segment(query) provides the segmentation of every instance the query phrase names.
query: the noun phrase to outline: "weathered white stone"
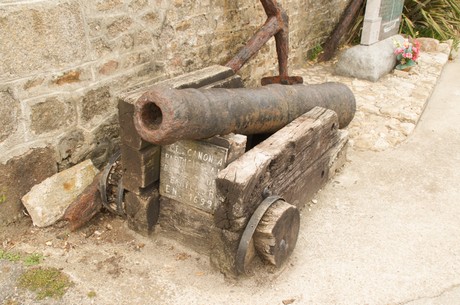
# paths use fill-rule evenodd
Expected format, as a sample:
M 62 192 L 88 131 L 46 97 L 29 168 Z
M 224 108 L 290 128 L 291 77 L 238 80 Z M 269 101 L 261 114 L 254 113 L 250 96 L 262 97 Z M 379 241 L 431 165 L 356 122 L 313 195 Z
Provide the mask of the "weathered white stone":
M 45 180 L 41 183 L 34 186 L 26 195 L 22 197 L 22 201 L 32 219 L 35 226 L 41 227 L 45 227 L 53 224 L 61 218 L 67 208 L 77 197 L 93 180 L 98 170 L 89 159 L 78 165 L 56 174 Z
M 396 59 L 394 52 L 395 47 L 394 42 L 396 40 L 402 43 L 404 39 L 401 35 L 396 35 L 369 46 L 359 45 L 348 49 L 341 53 L 334 72 L 339 75 L 369 80 L 375 82 L 385 75 L 392 71 L 396 65 Z
M 422 52 L 436 52 L 438 48 L 439 44 L 439 41 L 435 39 L 426 37 L 416 39 L 420 42 L 420 47 Z
M 382 151 L 387 149 L 391 146 L 390 145 L 386 139 L 382 137 L 379 137 L 374 144 L 374 149 L 378 151 Z
M 415 124 L 411 123 L 401 123 L 400 126 L 400 131 L 406 136 L 410 135 L 412 133 L 415 128 Z
M 361 106 L 360 105 L 359 110 L 360 110 L 364 112 L 372 114 L 376 114 L 376 115 L 380 114 L 380 109 L 374 105 L 365 104 Z

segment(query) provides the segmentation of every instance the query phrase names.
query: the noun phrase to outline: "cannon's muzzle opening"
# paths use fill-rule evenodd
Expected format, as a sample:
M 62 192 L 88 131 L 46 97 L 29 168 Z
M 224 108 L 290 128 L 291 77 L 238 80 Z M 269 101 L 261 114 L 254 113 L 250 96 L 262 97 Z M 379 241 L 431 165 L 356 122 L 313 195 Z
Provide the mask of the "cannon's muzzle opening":
M 151 130 L 156 130 L 160 129 L 163 119 L 163 115 L 161 110 L 155 103 L 151 102 L 150 103 L 146 103 L 141 107 L 140 111 L 142 124 L 146 127 Z

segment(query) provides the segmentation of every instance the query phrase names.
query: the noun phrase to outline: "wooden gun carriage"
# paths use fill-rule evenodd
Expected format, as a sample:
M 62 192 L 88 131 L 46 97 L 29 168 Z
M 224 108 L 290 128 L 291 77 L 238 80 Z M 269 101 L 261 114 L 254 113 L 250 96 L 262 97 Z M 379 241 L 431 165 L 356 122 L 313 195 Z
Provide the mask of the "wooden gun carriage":
M 163 234 L 181 242 L 200 253 L 209 255 L 212 264 L 226 274 L 244 274 L 255 256 L 275 266 L 282 266 L 295 247 L 300 223 L 299 211 L 343 164 L 346 156 L 347 132 L 338 129 L 347 125 L 355 114 L 355 98 L 346 86 L 334 83 L 300 88 L 300 96 L 308 95 L 306 99 L 296 104 L 299 96 L 291 86 L 275 85 L 275 89 L 227 90 L 210 88 L 243 88 L 242 80 L 228 67 L 212 66 L 164 82 L 140 87 L 120 96 L 119 107 L 121 142 L 121 163 L 123 175 L 120 191 L 119 209 L 126 213 L 129 227 L 142 234 L 152 236 Z M 150 131 L 162 131 L 165 123 L 170 133 L 152 141 Z M 209 99 L 218 96 L 218 101 L 208 109 L 203 94 Z M 232 124 L 225 121 L 232 109 L 236 118 Z M 223 131 L 216 128 L 221 123 L 234 127 Z M 190 108 L 186 111 L 178 110 L 184 105 Z M 250 108 L 257 109 L 258 115 L 252 114 Z M 202 88 L 199 90 L 179 90 L 185 88 Z M 154 102 L 158 95 L 164 102 Z M 170 108 L 163 105 L 179 102 Z M 141 135 L 151 141 L 159 144 L 153 144 L 143 139 Z M 274 100 L 278 106 L 273 106 L 269 100 Z M 286 119 L 285 111 L 290 112 L 290 117 Z M 252 100 L 256 105 L 247 106 Z M 260 109 L 266 112 L 260 115 Z

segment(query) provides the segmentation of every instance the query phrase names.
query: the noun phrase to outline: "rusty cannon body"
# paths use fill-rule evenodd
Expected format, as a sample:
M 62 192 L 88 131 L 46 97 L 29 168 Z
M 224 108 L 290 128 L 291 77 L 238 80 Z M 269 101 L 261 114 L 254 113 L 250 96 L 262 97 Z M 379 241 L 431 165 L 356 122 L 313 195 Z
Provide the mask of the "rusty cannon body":
M 217 135 L 236 133 L 248 135 L 275 132 L 303 114 L 317 106 L 333 110 L 338 114 L 339 128 L 346 127 L 354 117 L 356 106 L 354 95 L 347 86 L 339 83 L 325 83 L 318 85 L 295 85 L 291 86 L 271 85 L 253 89 L 225 89 L 221 88 L 209 89 L 175 89 L 159 88 L 148 91 L 140 97 L 136 104 L 134 121 L 137 131 L 144 140 L 159 145 L 171 144 L 182 139 L 188 139 L 192 140 L 208 138 Z

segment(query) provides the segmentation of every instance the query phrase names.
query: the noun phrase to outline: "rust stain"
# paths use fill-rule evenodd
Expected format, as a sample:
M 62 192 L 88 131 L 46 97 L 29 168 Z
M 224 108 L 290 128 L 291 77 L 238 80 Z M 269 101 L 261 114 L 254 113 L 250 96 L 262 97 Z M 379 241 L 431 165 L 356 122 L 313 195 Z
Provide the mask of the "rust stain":
M 68 191 L 72 190 L 75 186 L 75 179 L 71 179 L 71 180 L 64 182 L 63 185 L 64 190 Z
M 71 71 L 64 74 L 64 75 L 58 78 L 55 82 L 58 85 L 62 85 L 70 83 L 72 83 L 80 81 L 80 71 Z

